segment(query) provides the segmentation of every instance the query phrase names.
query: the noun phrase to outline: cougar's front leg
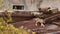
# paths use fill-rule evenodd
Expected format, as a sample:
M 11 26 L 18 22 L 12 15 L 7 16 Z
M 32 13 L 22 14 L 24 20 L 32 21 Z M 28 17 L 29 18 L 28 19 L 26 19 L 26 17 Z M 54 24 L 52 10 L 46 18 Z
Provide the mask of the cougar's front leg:
M 37 23 L 38 23 L 36 20 L 35 24 L 37 27 Z
M 41 27 L 45 27 L 46 26 L 42 23 L 41 22 Z

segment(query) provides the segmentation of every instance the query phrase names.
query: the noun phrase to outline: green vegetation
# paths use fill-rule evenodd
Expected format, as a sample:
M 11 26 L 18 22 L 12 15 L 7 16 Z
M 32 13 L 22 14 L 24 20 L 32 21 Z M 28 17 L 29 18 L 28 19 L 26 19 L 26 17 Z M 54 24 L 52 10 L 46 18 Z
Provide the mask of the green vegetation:
M 4 7 L 5 5 L 3 1 L 4 0 L 0 0 L 0 8 Z
M 37 34 L 29 29 L 25 29 L 24 26 L 18 27 L 20 28 L 15 28 L 12 24 L 8 24 L 8 22 L 12 21 L 11 15 L 13 14 L 9 12 L 10 13 L 7 13 L 8 18 L 7 23 L 1 16 L 0 19 L 0 34 Z M 10 21 L 10 19 L 11 19 L 11 20 Z
M 12 17 L 12 12 L 8 12 L 7 14 L 8 20 L 7 18 L 7 23 L 10 22 L 12 22 L 13 21 L 11 15 Z
M 32 31 L 24 29 L 24 27 L 22 26 L 18 28 L 15 28 L 12 24 L 8 24 L 2 19 L 4 18 L 0 18 L 0 34 L 30 34 L 28 33 Z

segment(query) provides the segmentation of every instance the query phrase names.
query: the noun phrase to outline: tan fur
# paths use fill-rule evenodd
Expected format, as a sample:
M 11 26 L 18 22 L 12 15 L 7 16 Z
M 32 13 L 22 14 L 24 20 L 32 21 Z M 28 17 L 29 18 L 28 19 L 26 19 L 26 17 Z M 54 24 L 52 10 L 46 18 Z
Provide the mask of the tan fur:
M 44 20 L 39 18 L 36 18 L 34 19 L 36 23 L 35 25 L 37 26 L 37 23 L 41 23 L 41 26 L 45 27 L 44 26 L 43 22 L 44 24 Z

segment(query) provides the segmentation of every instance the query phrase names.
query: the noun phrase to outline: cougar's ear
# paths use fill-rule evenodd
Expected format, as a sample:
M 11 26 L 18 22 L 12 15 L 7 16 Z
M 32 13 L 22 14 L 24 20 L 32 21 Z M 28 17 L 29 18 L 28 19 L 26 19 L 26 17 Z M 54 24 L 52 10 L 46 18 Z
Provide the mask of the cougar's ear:
M 49 6 L 48 9 L 51 9 Z
M 38 8 L 38 10 L 41 10 L 41 8 Z
M 51 11 L 53 10 L 48 10 Z

